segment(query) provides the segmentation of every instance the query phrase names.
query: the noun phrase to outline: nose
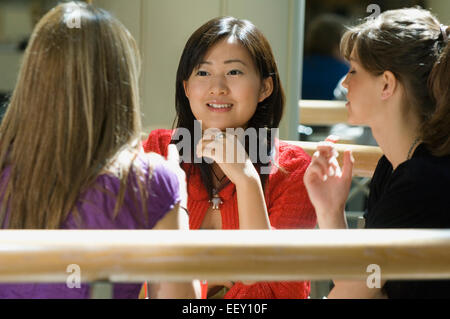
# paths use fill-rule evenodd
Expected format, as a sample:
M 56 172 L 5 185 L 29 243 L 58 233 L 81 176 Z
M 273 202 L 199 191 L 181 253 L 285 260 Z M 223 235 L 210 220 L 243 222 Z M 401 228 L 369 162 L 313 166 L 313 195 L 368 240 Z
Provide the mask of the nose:
M 343 82 L 342 81 L 342 86 L 346 89 L 348 90 L 348 85 L 349 73 L 348 73 L 345 78 Z
M 226 79 L 222 76 L 216 76 L 211 79 L 210 94 L 211 95 L 215 95 L 219 96 L 220 95 L 224 95 L 228 94 L 229 90 L 228 85 L 227 87 Z

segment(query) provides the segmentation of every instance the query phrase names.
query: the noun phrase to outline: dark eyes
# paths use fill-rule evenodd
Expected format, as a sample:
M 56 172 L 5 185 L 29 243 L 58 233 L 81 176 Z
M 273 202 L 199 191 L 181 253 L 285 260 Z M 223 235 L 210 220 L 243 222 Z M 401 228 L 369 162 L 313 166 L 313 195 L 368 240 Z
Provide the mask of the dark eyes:
M 207 76 L 208 74 L 209 73 L 205 71 L 201 71 L 201 70 L 197 72 L 196 75 L 199 76 Z
M 239 75 L 243 74 L 243 72 L 239 70 L 232 70 L 227 74 L 234 75 Z
M 229 75 L 234 76 L 238 75 L 242 75 L 243 73 L 242 71 L 235 69 L 230 71 L 226 74 Z M 196 75 L 199 76 L 203 77 L 204 76 L 208 76 L 209 74 L 209 72 L 200 70 L 198 71 L 197 71 Z

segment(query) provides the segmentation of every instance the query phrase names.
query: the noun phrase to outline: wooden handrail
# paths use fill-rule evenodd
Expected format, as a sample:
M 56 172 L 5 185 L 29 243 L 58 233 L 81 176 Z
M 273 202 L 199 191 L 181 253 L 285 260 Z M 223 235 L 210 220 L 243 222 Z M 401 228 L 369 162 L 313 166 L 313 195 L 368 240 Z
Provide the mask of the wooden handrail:
M 285 280 L 366 279 L 368 265 L 379 265 L 382 279 L 425 279 L 450 278 L 450 230 L 324 230 L 222 231 L 206 230 L 202 231 L 110 230 L 85 231 L 73 230 L 6 230 L 0 232 L 0 282 L 66 282 L 69 275 L 66 271 L 68 265 L 77 264 L 80 268 L 82 281 L 141 282 L 145 280 L 185 281 L 197 278 L 209 280 Z
M 324 126 L 337 124 L 340 123 L 346 123 L 348 118 L 348 112 L 345 105 L 347 103 L 344 101 L 333 101 L 311 100 L 299 100 L 299 123 L 305 125 L 324 125 Z
M 338 162 L 342 165 L 343 156 L 343 152 L 347 149 L 351 149 L 355 160 L 353 171 L 353 175 L 359 177 L 372 177 L 375 169 L 379 160 L 383 154 L 379 147 L 371 146 L 367 146 L 347 144 L 336 144 L 336 148 L 339 153 Z M 313 142 L 287 141 L 285 141 L 291 144 L 299 146 L 304 150 L 311 156 L 313 155 L 317 147 L 317 143 Z

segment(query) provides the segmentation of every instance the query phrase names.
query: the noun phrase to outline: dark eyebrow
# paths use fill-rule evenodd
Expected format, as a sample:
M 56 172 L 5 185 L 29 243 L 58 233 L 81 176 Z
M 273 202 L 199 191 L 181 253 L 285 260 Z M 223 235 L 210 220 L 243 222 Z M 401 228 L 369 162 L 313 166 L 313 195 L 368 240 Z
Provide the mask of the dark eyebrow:
M 244 64 L 242 65 L 247 66 L 246 63 L 245 64 L 242 60 L 236 59 L 230 59 L 232 60 L 228 60 L 224 61 L 224 64 L 239 63 Z M 200 66 L 204 64 L 212 65 L 212 63 L 208 61 L 201 61 L 198 65 Z
M 242 60 L 236 59 L 231 59 L 233 60 L 228 60 L 224 62 L 224 64 L 239 63 L 244 64 L 242 65 L 247 66 L 246 63 L 245 64 Z

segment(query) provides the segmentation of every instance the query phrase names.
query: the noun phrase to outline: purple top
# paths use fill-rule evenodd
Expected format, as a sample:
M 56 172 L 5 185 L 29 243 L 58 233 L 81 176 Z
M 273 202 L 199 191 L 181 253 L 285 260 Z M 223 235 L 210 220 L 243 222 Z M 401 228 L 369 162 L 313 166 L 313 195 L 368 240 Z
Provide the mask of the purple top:
M 97 178 L 95 187 L 92 187 L 82 194 L 76 205 L 81 219 L 81 223 L 71 213 L 63 224 L 61 229 L 152 229 L 156 223 L 180 201 L 179 184 L 177 177 L 167 166 L 162 158 L 153 154 L 141 154 L 136 159 L 138 166 L 142 168 L 147 181 L 145 185 L 149 191 L 149 197 L 147 201 L 147 209 L 148 221 L 146 222 L 142 215 L 137 214 L 141 202 L 135 174 L 131 174 L 125 195 L 123 204 L 115 219 L 113 215 L 116 199 L 120 186 L 120 181 L 117 177 L 108 175 L 101 175 Z M 35 284 L 0 284 L 0 298 L 53 299 L 67 299 L 90 298 L 90 284 L 81 284 L 81 288 L 70 288 L 64 283 L 37 283 Z M 142 283 L 121 283 L 113 285 L 113 298 L 123 299 L 130 298 L 138 298 L 139 293 Z M 9 174 L 9 169 L 6 169 L 1 182 L 6 180 Z M 149 160 L 152 164 L 153 169 L 149 180 Z M 100 189 L 105 189 L 113 193 L 105 192 Z M 81 280 L 84 272 L 81 268 Z M 138 201 L 134 200 L 133 192 Z

